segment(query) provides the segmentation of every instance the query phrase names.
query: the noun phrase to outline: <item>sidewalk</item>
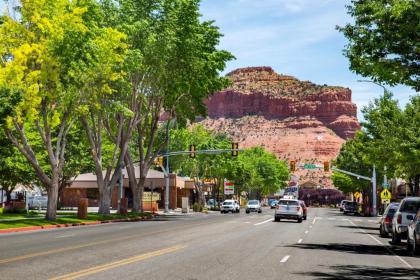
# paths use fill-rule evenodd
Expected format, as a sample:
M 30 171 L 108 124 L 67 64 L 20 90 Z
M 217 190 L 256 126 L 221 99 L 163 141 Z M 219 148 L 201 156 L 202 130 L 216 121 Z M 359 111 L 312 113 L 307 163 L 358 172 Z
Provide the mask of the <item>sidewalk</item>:
M 160 210 L 156 212 L 155 213 L 160 216 L 183 216 L 194 215 L 198 216 L 199 215 L 218 214 L 220 212 L 218 211 L 212 211 L 208 210 L 207 212 L 194 212 L 191 208 L 188 213 L 182 213 L 182 209 L 180 208 L 176 208 L 178 209 L 169 210 L 169 212 L 164 212 L 164 210 Z

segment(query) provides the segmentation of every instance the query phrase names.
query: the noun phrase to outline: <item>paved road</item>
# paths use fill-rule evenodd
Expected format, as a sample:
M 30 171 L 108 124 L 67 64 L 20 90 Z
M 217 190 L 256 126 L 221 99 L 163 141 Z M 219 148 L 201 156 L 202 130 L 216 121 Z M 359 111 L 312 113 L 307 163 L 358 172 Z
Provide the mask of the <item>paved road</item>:
M 336 210 L 326 209 L 310 209 L 308 220 L 300 224 L 293 221 L 273 222 L 273 211 L 266 208 L 262 214 L 226 214 L 196 215 L 177 217 L 163 217 L 159 221 L 123 223 L 2 235 L 0 237 L 0 279 L 203 279 L 416 279 L 420 279 L 420 257 L 407 256 L 402 247 L 392 248 L 387 239 L 379 238 L 376 221 L 372 218 L 344 216 Z

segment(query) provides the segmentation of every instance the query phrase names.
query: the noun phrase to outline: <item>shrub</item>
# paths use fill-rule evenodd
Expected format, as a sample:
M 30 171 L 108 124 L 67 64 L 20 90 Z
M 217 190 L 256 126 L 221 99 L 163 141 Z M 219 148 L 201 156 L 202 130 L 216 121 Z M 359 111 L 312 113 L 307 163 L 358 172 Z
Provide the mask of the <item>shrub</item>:
M 3 210 L 3 214 L 27 214 L 27 210 L 26 209 L 12 208 L 4 208 Z
M 203 205 L 199 203 L 194 203 L 193 206 L 193 211 L 196 212 L 202 212 L 203 210 Z

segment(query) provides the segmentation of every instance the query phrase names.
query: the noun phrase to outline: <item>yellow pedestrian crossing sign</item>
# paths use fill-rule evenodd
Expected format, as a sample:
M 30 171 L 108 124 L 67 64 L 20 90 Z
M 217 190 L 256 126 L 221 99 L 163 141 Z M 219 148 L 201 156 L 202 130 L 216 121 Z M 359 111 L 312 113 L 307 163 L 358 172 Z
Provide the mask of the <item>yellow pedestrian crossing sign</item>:
M 389 190 L 385 189 L 381 192 L 380 197 L 381 195 L 381 199 L 385 199 L 387 200 L 391 199 L 391 192 Z
M 359 192 L 355 192 L 354 195 L 355 199 L 359 199 L 361 197 L 361 193 Z

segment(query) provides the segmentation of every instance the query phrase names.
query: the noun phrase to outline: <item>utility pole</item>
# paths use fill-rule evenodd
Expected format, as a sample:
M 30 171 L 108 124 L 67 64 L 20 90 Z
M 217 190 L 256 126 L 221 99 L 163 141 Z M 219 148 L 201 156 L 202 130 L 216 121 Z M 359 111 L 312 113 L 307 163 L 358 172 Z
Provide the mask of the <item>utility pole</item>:
M 372 205 L 373 203 L 372 212 L 373 216 L 376 217 L 377 215 L 377 201 L 376 184 L 376 170 L 375 165 L 373 165 L 372 182 L 372 193 L 373 191 L 372 198 Z
M 169 140 L 169 119 L 167 125 L 166 129 L 167 145 L 166 154 L 165 152 L 166 161 L 166 165 L 164 169 L 166 169 L 164 173 L 165 177 L 165 208 L 164 212 L 167 213 L 169 212 L 169 169 Z

